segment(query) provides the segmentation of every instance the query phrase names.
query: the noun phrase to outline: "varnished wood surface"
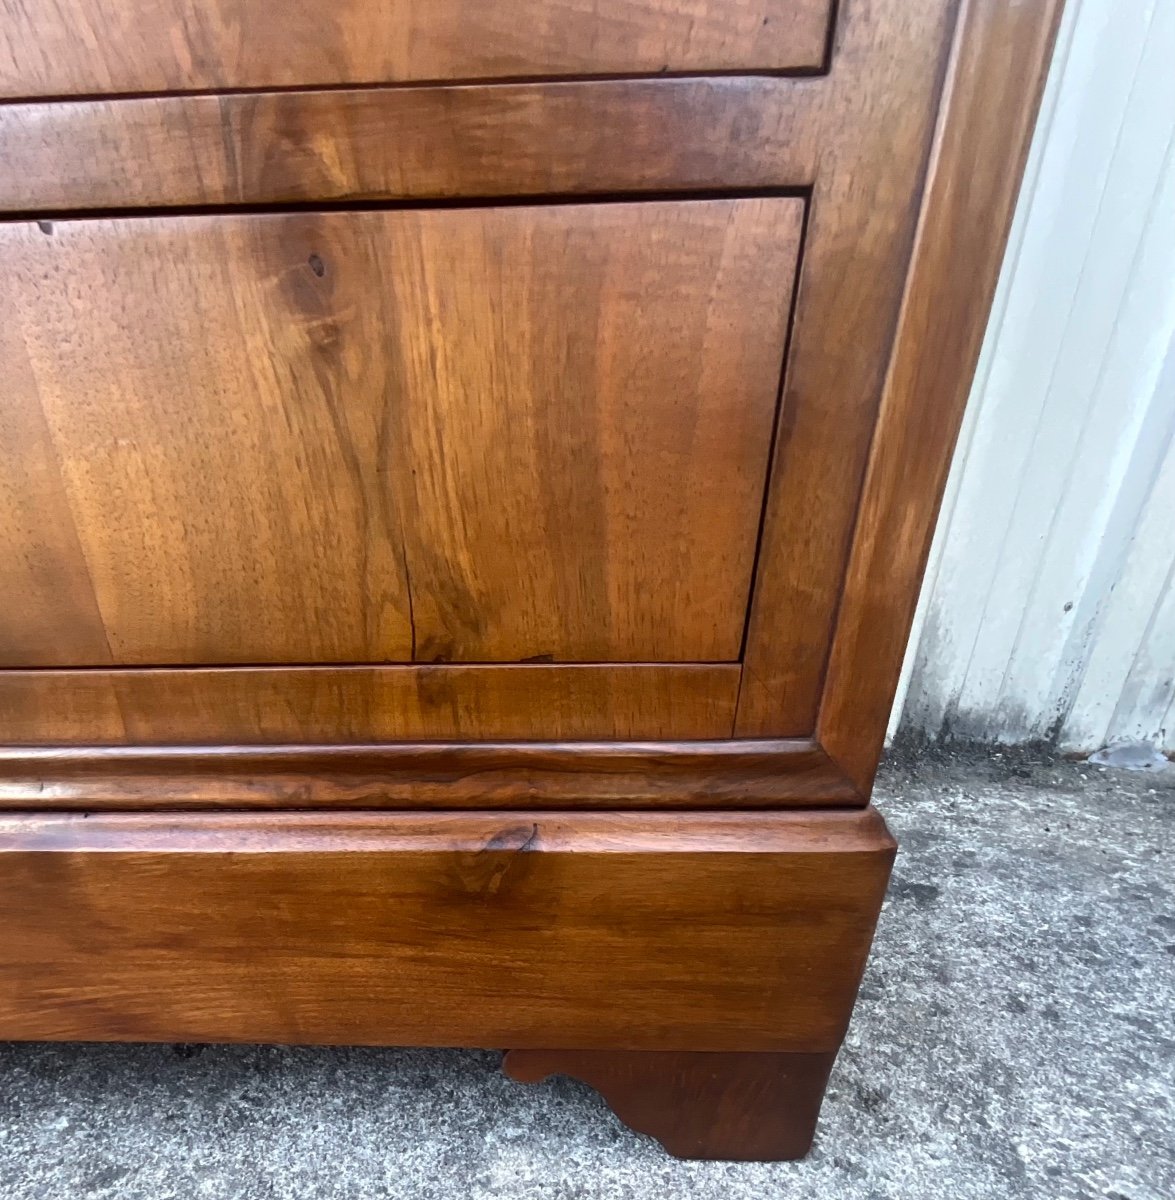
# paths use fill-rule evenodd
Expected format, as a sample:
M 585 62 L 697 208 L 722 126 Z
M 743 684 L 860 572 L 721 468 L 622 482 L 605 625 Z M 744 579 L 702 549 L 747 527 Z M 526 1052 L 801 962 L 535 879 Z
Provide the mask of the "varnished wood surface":
M 429 743 L 383 745 L 199 746 L 0 746 L 0 810 L 137 810 L 165 809 L 321 808 L 349 809 L 510 807 L 540 810 L 551 807 L 680 809 L 860 806 L 867 802 L 820 749 L 808 741 Z
M 808 186 L 815 178 L 821 140 L 821 79 L 715 78 L 647 81 L 598 81 L 462 87 L 339 90 L 0 104 L 0 210 L 18 212 L 395 199 L 414 199 Z
M 289 0 L 277 11 L 264 0 L 45 0 L 1 0 L 0 5 L 0 97 L 179 91 L 507 77 L 819 68 L 823 61 L 833 0 L 635 0 L 412 0 Z
M 870 788 L 879 759 L 940 500 L 986 325 L 1062 6 L 1061 1 L 967 0 L 947 87 L 928 188 L 876 438 L 870 460 L 820 716 L 820 739 L 864 793 Z
M 730 736 L 740 669 L 735 665 L 515 665 L 508 666 L 227 668 L 0 671 L 0 741 L 11 744 L 118 744 L 359 743 L 402 740 L 603 739 L 717 739 Z
M 808 244 L 742 686 L 738 734 L 808 735 L 823 692 L 819 734 L 863 789 L 871 775 L 929 528 L 1002 241 L 1001 218 L 1008 208 L 1059 5 L 979 0 L 966 4 L 949 94 L 892 369 L 887 365 L 935 116 L 957 6 L 953 0 L 874 1 L 842 6 L 827 79 L 669 79 L 181 97 L 0 106 L 0 146 L 15 169 L 0 176 L 0 199 L 9 208 L 259 203 L 361 195 L 407 197 L 741 187 L 812 187 Z M 0 482 L 0 523 L 18 531 L 41 527 L 36 551 L 7 558 L 10 577 L 21 571 L 58 600 L 52 608 L 23 614 L 29 635 L 69 662 L 93 650 L 98 610 L 63 491 L 43 483 L 56 472 L 53 448 L 34 432 L 23 441 L 27 477 Z M 840 594 L 869 443 L 877 434 L 842 607 Z M 16 392 L 36 386 L 20 356 L 5 355 Z M 842 625 L 829 659 L 830 638 L 838 612 Z M 874 428 L 885 372 L 892 376 Z
M 832 1055 L 843 1037 L 894 850 L 866 799 L 1059 8 L 1055 0 L 844 0 L 828 47 L 828 0 L 574 0 L 475 7 L 469 0 L 293 6 L 254 37 L 261 0 L 172 1 L 95 16 L 97 0 L 0 3 L 0 95 L 82 97 L 0 105 L 0 210 L 46 220 L 1 226 L 0 348 L 7 392 L 0 410 L 0 664 L 91 666 L 90 671 L 0 671 L 6 733 L 75 743 L 0 750 L 0 1037 L 509 1045 L 518 1076 L 564 1070 L 597 1084 L 624 1117 L 684 1154 L 774 1158 L 803 1153 Z M 802 209 L 807 232 L 733 733 L 732 678 L 742 633 Z M 532 658 L 677 660 L 690 666 L 259 669 L 256 662 Z M 830 67 L 828 78 L 646 79 L 388 88 L 389 81 Z M 230 213 L 234 206 L 458 200 L 441 212 Z M 240 671 L 108 671 L 110 663 L 245 662 Z M 260 744 L 260 739 L 400 738 L 408 728 L 422 741 L 392 744 Z M 109 213 L 156 206 L 212 211 L 118 222 Z M 647 203 L 556 207 L 550 199 L 632 194 Z M 530 196 L 548 204 L 494 209 L 465 202 Z M 100 98 L 174 88 L 237 94 Z M 642 741 L 696 730 L 719 740 Z M 808 814 L 761 809 L 845 805 Z
M 640 814 L 621 811 L 524 813 L 501 808 L 491 812 L 369 813 L 184 814 L 167 812 L 134 814 L 0 814 L 0 853 L 138 853 L 174 856 L 227 853 L 235 849 L 249 855 L 378 851 L 403 854 L 525 852 L 594 857 L 657 853 L 670 856 L 845 855 L 847 863 L 891 856 L 897 847 L 880 813 L 872 807 L 856 811 L 754 814 L 709 811 L 690 814 Z M 777 866 L 802 865 L 786 857 Z
M 892 860 L 893 844 L 877 814 L 868 812 L 807 815 L 450 814 L 446 816 L 180 815 L 4 816 L 0 826 L 0 1038 L 422 1044 L 530 1048 L 833 1051 L 844 1033 Z
M 955 9 L 954 0 L 862 0 L 842 6 L 823 103 L 821 157 L 813 193 L 758 574 L 752 607 L 736 731 L 741 736 L 783 735 L 814 728 L 862 481 L 902 294 Z M 868 660 L 856 664 L 862 673 L 871 669 Z
M 18 499 L 0 518 L 0 586 L 6 593 L 0 664 L 39 665 L 417 661 L 730 661 L 739 656 L 802 212 L 800 200 L 762 199 L 16 223 L 0 227 L 6 282 L 0 294 L 0 339 L 9 382 L 0 419 L 0 491 Z
M 518 1082 L 535 1083 L 555 1074 L 572 1076 L 595 1088 L 625 1125 L 656 1138 L 674 1156 L 689 1159 L 749 1161 L 779 1161 L 803 1158 L 811 1145 L 825 1088 L 836 1054 L 799 1054 L 545 1050 L 516 1050 L 505 1055 L 503 1069 Z

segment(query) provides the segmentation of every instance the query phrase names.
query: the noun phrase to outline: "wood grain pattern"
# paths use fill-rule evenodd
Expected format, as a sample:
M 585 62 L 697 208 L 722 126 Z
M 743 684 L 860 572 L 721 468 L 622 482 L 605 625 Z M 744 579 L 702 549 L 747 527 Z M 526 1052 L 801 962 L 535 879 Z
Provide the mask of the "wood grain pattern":
M 504 1072 L 519 1082 L 536 1083 L 554 1074 L 573 1076 L 599 1091 L 620 1120 L 635 1130 L 655 1137 L 673 1155 L 690 1160 L 781 1161 L 803 1158 L 811 1146 L 824 1091 L 836 1054 L 798 1054 L 545 1050 L 515 1050 L 504 1056 Z
M 821 741 L 864 793 L 872 785 L 946 476 L 978 356 L 1061 11 L 1060 0 L 1024 4 L 1009 0 L 967 0 L 947 86 L 928 187 L 879 423 L 866 478 L 819 723 Z
M 762 547 L 749 628 L 736 732 L 741 736 L 785 735 L 814 728 L 860 490 L 906 274 L 955 6 L 953 0 L 866 0 L 843 6 L 823 101 L 821 154 L 812 201 Z
M 649 665 L 546 665 L 407 667 L 306 667 L 0 671 L 0 741 L 10 744 L 173 744 L 320 743 L 443 740 L 723 738 L 729 736 L 740 674 L 737 665 Z
M 8 605 L 0 635 L 0 664 L 81 665 L 110 662 L 412 659 L 410 608 L 398 516 L 384 500 L 380 467 L 388 368 L 370 351 L 383 340 L 372 305 L 364 301 L 374 265 L 354 239 L 346 249 L 350 262 L 320 285 L 303 246 L 307 236 L 258 218 L 251 223 L 126 221 L 7 225 L 0 229 L 0 249 L 9 273 L 0 301 L 0 348 L 27 384 L 9 389 L 5 399 L 47 465 L 45 486 L 64 498 L 39 527 L 54 548 L 41 550 L 36 529 L 2 545 L 0 580 Z M 64 593 L 22 563 L 73 548 L 78 593 Z M 13 440 L 0 447 L 0 473 L 15 491 L 26 475 L 27 441 Z M 330 256 L 329 230 L 312 243 Z
M 12 810 L 102 810 L 290 808 L 381 809 L 509 807 L 514 808 L 684 808 L 857 807 L 866 803 L 819 747 L 805 741 L 658 741 L 654 742 L 416 743 L 323 745 L 65 745 L 0 747 L 0 806 Z
M 111 658 L 89 572 L 77 534 L 56 450 L 43 410 L 37 400 L 37 382 L 28 358 L 15 343 L 15 327 L 4 319 L 4 302 L 0 291 L 0 359 L 4 365 L 4 393 L 0 400 L 0 525 L 0 545 L 4 559 L 0 577 L 0 662 L 9 628 L 18 629 L 30 655 L 59 655 L 66 661 L 110 662 Z M 37 603 L 37 597 L 51 599 L 50 603 Z
M 824 81 L 812 79 L 718 78 L 284 92 L 0 105 L 0 209 L 16 212 L 305 202 L 635 192 L 808 186 L 814 179 L 822 132 L 815 118 Z
M 802 210 L 800 200 L 771 199 L 82 221 L 0 228 L 7 277 L 0 304 L 4 361 L 16 364 L 6 402 L 17 436 L 0 448 L 0 475 L 18 492 L 32 462 L 44 543 L 24 507 L 0 525 L 8 613 L 0 637 L 0 663 L 22 665 L 419 661 L 724 661 L 738 657 Z
M 294 0 L 277 23 L 261 0 L 103 7 L 103 0 L 0 1 L 0 96 L 83 96 L 77 102 L 0 104 L 0 208 L 47 219 L 0 224 L 0 351 L 8 390 L 0 407 L 0 665 L 88 668 L 0 672 L 3 735 L 72 742 L 0 750 L 0 1037 L 511 1046 L 518 1076 L 565 1069 L 599 1084 L 624 1116 L 682 1153 L 774 1158 L 804 1152 L 831 1057 L 843 1039 L 895 850 L 867 799 L 935 510 L 977 347 L 1059 6 L 1057 0 L 847 0 L 839 6 L 828 77 L 610 81 L 310 91 L 324 85 L 620 72 L 823 69 L 830 0 L 530 0 L 501 4 Z M 456 199 L 449 207 L 57 219 L 57 211 L 348 202 Z M 771 472 L 767 448 L 802 220 L 808 232 Z M 595 663 L 576 667 L 256 665 L 536 658 Z M 733 690 L 755 555 L 759 564 L 732 733 Z M 111 670 L 111 664 L 244 663 L 239 669 Z M 238 93 L 103 100 L 93 94 L 172 89 Z M 764 195 L 685 202 L 672 194 L 764 189 Z M 488 207 L 487 196 L 530 196 L 547 202 Z
M 4 0 L 0 5 L 0 97 L 179 91 L 537 76 L 817 68 L 823 63 L 832 0 L 727 0 L 719 6 L 704 0 L 518 0 L 495 4 L 458 0 L 288 0 L 277 14 L 266 0 L 162 0 L 110 3 L 99 0 Z
M 181 815 L 3 816 L 0 826 L 0 1037 L 30 1039 L 245 1041 L 595 1049 L 833 1051 L 843 1037 L 892 861 L 893 844 L 878 815 L 868 812 L 811 815 L 439 814 L 429 816 Z
M 805 735 L 814 728 L 865 467 L 901 297 L 937 100 L 956 8 L 952 0 L 870 0 L 841 12 L 829 79 L 723 79 L 577 83 L 376 92 L 209 97 L 0 108 L 0 129 L 24 166 L 0 181 L 18 205 L 119 203 L 118 194 L 103 194 L 124 156 L 134 162 L 125 203 L 231 203 L 353 194 L 412 195 L 673 187 L 814 186 L 808 245 L 743 681 L 738 734 L 745 736 Z M 970 9 L 991 44 L 1033 42 L 1032 28 L 1051 27 L 1056 4 Z M 1005 66 L 977 67 L 976 91 L 989 68 L 998 91 L 1026 61 L 1020 47 Z M 1046 53 L 1013 82 L 1006 104 L 1035 89 Z M 844 726 L 871 719 L 853 707 L 851 688 L 834 698 Z M 994 121 L 989 127 L 991 169 L 1002 172 L 1006 151 Z M 262 153 L 278 139 L 282 153 Z M 390 121 L 397 136 L 381 136 Z
M 44 190 L 15 194 L 18 203 L 118 203 L 100 190 L 124 155 L 134 161 L 125 203 L 232 203 L 353 194 L 408 195 L 568 189 L 625 188 L 813 185 L 810 233 L 747 652 L 737 732 L 742 736 L 806 734 L 812 729 L 827 659 L 826 692 L 818 734 L 851 769 L 856 790 L 867 784 L 939 485 L 976 339 L 980 310 L 972 290 L 941 279 L 979 279 L 983 293 L 994 271 L 1014 175 L 1005 168 L 1024 143 L 1059 4 L 967 4 L 956 27 L 953 0 L 872 0 L 843 9 L 828 79 L 669 80 L 181 98 L 0 107 L 6 146 L 26 147 L 1 186 L 19 188 L 39 174 Z M 59 596 L 58 609 L 25 612 L 29 637 L 57 643 L 64 655 L 109 662 L 111 649 L 93 633 L 100 613 L 75 531 L 37 532 L 36 513 L 70 513 L 43 413 L 11 405 L 2 413 L 7 441 L 23 444 L 29 477 L 7 487 L 0 523 L 17 592 L 40 588 Z M 952 28 L 961 35 L 946 112 L 892 371 L 881 414 L 837 639 L 829 652 L 859 492 L 906 272 L 925 161 Z M 12 365 L 20 392 L 37 386 L 26 363 Z M 622 122 L 620 139 L 604 136 L 610 122 L 584 120 L 591 112 Z M 68 159 L 72 136 L 79 161 L 102 164 L 96 176 Z M 938 338 L 933 371 L 921 363 L 920 350 Z M 380 149 L 381 122 L 394 119 L 398 134 Z M 439 136 L 449 115 L 453 139 Z M 277 137 L 281 153 L 261 154 Z M 979 97 L 999 94 L 998 110 Z

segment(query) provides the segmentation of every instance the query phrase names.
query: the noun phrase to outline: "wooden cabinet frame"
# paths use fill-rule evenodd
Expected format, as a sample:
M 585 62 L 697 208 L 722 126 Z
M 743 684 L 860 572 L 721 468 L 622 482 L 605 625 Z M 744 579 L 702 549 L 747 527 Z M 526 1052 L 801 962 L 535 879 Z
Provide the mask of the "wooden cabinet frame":
M 805 195 L 809 213 L 742 665 L 649 666 L 676 676 L 666 704 L 678 711 L 694 685 L 729 695 L 729 708 L 683 721 L 666 740 L 625 739 L 621 716 L 609 740 L 517 741 L 492 735 L 383 745 L 375 727 L 348 746 L 223 747 L 239 740 L 228 717 L 207 748 L 75 747 L 1 750 L 8 804 L 124 804 L 133 794 L 185 796 L 191 804 L 285 803 L 295 780 L 302 804 L 476 805 L 497 794 L 535 805 L 843 805 L 867 803 L 946 472 L 977 356 L 1060 9 L 1058 0 L 853 0 L 840 7 L 827 76 L 691 78 L 178 96 L 0 104 L 0 209 L 44 222 L 97 210 L 206 211 L 305 204 L 393 204 L 463 197 L 644 194 L 653 174 L 662 193 L 700 195 L 733 190 Z M 110 698 L 86 699 L 104 672 L 0 671 L 0 710 L 18 736 L 67 684 L 83 697 L 83 725 Z M 170 672 L 187 703 L 231 713 L 226 675 L 199 670 Z M 250 173 L 268 140 L 279 136 L 284 150 Z M 501 667 L 552 675 L 594 667 Z M 279 702 L 299 681 L 268 677 Z M 167 742 L 147 725 L 147 736 L 110 741 Z M 857 294 L 844 295 L 849 263 Z M 391 121 L 404 136 L 382 136 Z
M 506 1071 L 521 1081 L 566 1072 L 596 1085 L 624 1120 L 683 1156 L 770 1159 L 802 1156 L 856 996 L 896 845 L 868 802 L 940 499 L 988 314 L 1062 3 L 1055 0 L 797 0 L 794 17 L 833 12 L 835 28 L 820 72 L 608 78 L 203 92 L 34 100 L 0 78 L 0 214 L 41 225 L 83 217 L 560 201 L 786 195 L 804 198 L 804 231 L 742 650 L 737 662 L 75 667 L 0 669 L 0 908 L 0 1037 L 509 1045 Z M 0 533 L 34 530 L 50 454 L 28 452 L 0 483 Z M 31 559 L 52 580 L 52 554 Z

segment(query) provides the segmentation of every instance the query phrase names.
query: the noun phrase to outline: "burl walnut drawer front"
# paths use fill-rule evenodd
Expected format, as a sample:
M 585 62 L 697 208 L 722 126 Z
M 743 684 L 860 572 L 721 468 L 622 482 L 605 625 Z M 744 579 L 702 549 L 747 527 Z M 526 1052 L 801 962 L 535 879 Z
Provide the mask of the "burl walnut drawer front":
M 571 0 L 289 0 L 278 6 L 266 0 L 164 0 L 106 3 L 101 0 L 3 0 L 0 4 L 0 96 L 21 97 L 454 80 L 682 72 L 812 70 L 824 64 L 833 0 Z

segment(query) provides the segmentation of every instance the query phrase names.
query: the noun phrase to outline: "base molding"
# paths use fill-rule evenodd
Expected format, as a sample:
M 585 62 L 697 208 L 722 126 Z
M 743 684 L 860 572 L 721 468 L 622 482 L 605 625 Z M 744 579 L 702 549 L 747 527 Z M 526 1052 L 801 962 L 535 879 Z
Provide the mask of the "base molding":
M 816 741 L 804 738 L 712 741 L 400 742 L 394 744 L 116 745 L 0 745 L 0 808 L 15 811 L 159 811 L 312 810 L 329 811 L 510 810 L 795 809 L 864 808 L 868 802 Z M 20 672 L 0 672 L 0 726 L 11 735 L 15 727 L 5 693 Z
M 509 1051 L 502 1062 L 505 1073 L 518 1082 L 537 1083 L 553 1075 L 569 1075 L 596 1089 L 625 1126 L 654 1137 L 671 1155 L 686 1159 L 745 1161 L 781 1161 L 802 1158 L 811 1146 L 825 1088 L 836 1056 L 835 1052 L 810 1053 L 530 1050 Z
M 813 813 L 524 813 L 0 813 L 0 1039 L 222 1041 L 544 1048 L 801 1052 L 834 1050 L 844 1036 L 889 875 L 895 845 L 879 815 L 870 809 Z
M 683 1157 L 772 1160 L 799 1157 L 809 1144 L 828 1070 L 845 1035 L 896 848 L 879 814 L 867 809 L 794 812 L 125 812 L 0 814 L 0 1039 L 511 1047 L 506 1069 L 518 1080 L 568 1073 L 598 1088 L 623 1120 Z

